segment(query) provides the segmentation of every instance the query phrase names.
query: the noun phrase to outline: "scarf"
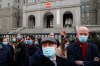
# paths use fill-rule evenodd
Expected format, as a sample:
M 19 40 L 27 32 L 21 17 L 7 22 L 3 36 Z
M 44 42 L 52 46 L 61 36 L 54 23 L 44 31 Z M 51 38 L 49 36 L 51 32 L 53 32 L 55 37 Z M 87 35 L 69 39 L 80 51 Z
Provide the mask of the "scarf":
M 79 46 L 80 46 L 82 51 L 82 55 L 83 59 L 86 59 L 86 50 L 88 42 L 87 44 L 87 42 L 83 43 L 81 43 L 77 38 L 77 42 Z

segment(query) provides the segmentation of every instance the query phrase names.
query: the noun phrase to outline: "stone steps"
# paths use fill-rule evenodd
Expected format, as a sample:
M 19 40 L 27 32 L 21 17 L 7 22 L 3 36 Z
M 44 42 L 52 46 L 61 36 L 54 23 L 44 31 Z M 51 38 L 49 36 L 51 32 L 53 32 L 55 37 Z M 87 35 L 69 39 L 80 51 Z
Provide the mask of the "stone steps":
M 62 31 L 66 31 L 68 33 L 75 33 L 77 31 L 73 28 L 37 28 L 33 29 L 25 29 L 19 32 L 22 33 L 52 33 L 50 32 L 56 33 L 60 33 Z

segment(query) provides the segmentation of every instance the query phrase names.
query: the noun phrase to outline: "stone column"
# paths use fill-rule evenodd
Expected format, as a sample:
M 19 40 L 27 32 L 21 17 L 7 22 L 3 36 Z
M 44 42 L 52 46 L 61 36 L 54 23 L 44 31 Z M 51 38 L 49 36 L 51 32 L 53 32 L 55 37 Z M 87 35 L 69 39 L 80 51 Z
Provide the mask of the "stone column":
M 81 5 L 80 0 L 75 0 L 75 4 L 77 7 L 76 6 L 74 12 L 75 10 L 74 19 L 75 23 L 74 21 L 75 24 L 73 25 L 80 26 L 81 24 L 81 12 L 80 7 Z
M 75 27 L 77 24 L 77 26 L 81 25 L 81 17 L 80 13 L 81 15 L 80 8 L 81 7 L 75 7 L 75 13 L 73 17 L 74 17 L 74 21 L 76 21 L 72 23 L 75 23 Z
M 27 25 L 28 19 L 27 21 L 28 17 L 27 19 L 27 13 L 23 13 L 23 27 L 27 27 Z
M 57 28 L 61 28 L 62 26 L 61 27 L 62 22 L 61 24 L 61 17 L 62 19 L 60 9 L 57 9 L 55 13 L 56 13 L 55 16 L 56 14 L 55 19 L 56 19 L 55 22 L 56 22 L 55 27 Z
M 42 28 L 43 26 L 42 21 L 43 23 L 43 18 L 41 14 L 41 11 L 37 11 L 36 13 L 35 22 L 35 27 L 38 28 Z

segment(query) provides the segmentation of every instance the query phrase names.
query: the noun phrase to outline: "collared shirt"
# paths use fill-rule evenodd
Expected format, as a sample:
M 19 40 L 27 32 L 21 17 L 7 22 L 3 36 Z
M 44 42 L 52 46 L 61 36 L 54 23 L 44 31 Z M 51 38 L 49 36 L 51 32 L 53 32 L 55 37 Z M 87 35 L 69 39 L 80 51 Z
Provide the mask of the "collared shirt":
M 56 57 L 56 56 L 49 59 L 55 64 L 53 65 L 57 66 Z

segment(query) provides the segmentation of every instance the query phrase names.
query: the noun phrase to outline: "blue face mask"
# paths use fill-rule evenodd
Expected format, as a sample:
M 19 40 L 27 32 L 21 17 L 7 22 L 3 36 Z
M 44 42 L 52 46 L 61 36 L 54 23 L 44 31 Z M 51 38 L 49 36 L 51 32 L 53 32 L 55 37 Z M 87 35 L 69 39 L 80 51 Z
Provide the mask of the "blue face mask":
M 31 44 L 32 44 L 31 40 L 26 40 L 26 44 L 30 45 Z
M 22 37 L 21 36 L 17 36 L 17 37 L 19 41 Z
M 35 41 L 34 44 L 37 45 L 39 44 L 38 41 Z
M 50 58 L 54 56 L 55 56 L 56 52 L 54 47 L 48 47 L 41 49 L 43 50 L 43 54 L 45 57 Z
M 3 45 L 7 45 L 9 43 L 5 42 L 2 42 Z
M 81 43 L 87 42 L 88 36 L 79 36 L 78 38 Z

